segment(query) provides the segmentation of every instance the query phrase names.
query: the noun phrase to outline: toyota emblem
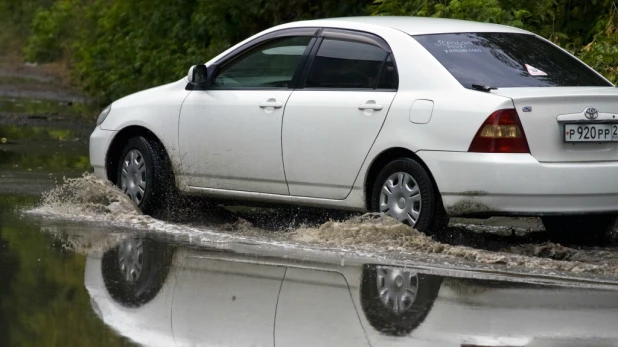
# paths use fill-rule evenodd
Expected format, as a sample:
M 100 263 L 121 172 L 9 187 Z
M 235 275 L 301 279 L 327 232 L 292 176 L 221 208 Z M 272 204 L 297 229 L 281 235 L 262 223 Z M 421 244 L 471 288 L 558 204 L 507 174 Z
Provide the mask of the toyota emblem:
M 597 119 L 599 115 L 597 109 L 592 107 L 588 107 L 590 108 L 585 109 L 584 113 L 586 118 L 592 120 Z

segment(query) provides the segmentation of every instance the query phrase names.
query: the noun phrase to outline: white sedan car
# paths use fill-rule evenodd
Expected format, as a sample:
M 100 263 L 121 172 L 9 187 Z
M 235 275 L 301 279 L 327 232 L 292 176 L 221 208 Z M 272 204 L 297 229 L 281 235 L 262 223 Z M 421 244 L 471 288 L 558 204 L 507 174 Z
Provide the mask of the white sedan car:
M 186 79 L 121 98 L 102 112 L 90 140 L 90 156 L 96 175 L 118 185 L 147 213 L 153 213 L 165 205 L 170 191 L 228 199 L 304 205 L 353 210 L 383 212 L 428 233 L 442 227 L 448 216 L 478 216 L 511 215 L 542 216 L 547 231 L 602 233 L 612 228 L 618 209 L 618 89 L 601 75 L 556 45 L 530 32 L 506 26 L 445 19 L 402 17 L 359 17 L 296 22 L 271 28 L 236 45 L 205 64 L 192 67 Z

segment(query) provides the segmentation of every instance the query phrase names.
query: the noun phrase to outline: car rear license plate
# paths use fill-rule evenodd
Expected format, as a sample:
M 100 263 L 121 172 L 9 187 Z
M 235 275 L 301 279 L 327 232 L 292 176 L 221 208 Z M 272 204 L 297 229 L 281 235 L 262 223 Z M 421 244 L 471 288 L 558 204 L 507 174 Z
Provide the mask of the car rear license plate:
M 564 139 L 565 142 L 618 142 L 618 124 L 600 123 L 595 124 L 565 124 Z

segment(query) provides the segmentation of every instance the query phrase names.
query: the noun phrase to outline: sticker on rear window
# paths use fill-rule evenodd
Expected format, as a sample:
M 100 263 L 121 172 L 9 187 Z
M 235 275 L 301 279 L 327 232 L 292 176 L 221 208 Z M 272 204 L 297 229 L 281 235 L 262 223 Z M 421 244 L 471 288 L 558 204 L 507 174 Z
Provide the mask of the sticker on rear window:
M 475 47 L 473 41 L 451 41 L 439 40 L 434 44 L 444 49 L 445 54 L 454 53 L 480 53 L 483 51 L 480 49 Z
M 531 76 L 547 76 L 547 73 L 532 66 L 528 64 L 525 64 L 525 66 L 528 72 Z

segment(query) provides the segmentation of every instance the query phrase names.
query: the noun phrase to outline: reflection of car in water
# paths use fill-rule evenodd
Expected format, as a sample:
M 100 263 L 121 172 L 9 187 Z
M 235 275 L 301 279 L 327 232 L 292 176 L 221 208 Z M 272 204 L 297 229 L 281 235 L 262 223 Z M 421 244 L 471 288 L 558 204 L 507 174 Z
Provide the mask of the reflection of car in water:
M 305 262 L 292 259 L 261 258 L 212 249 L 187 248 L 179 245 L 173 247 L 155 240 L 130 237 L 101 256 L 91 254 L 87 260 L 85 280 L 94 310 L 103 321 L 121 334 L 141 344 L 152 346 L 185 346 L 208 345 L 245 346 L 321 346 L 386 346 L 618 346 L 618 331 L 614 327 L 618 312 L 618 292 L 613 291 L 536 285 L 490 280 L 442 277 L 411 268 L 376 265 L 357 265 L 345 266 Z

